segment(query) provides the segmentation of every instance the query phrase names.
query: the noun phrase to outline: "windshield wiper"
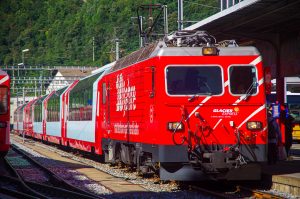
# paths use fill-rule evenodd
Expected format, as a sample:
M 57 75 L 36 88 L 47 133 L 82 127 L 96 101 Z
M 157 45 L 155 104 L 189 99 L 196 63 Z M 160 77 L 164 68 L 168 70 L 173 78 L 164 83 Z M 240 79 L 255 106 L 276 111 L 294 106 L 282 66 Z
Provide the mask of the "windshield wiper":
M 193 95 L 193 96 L 188 99 L 189 102 L 193 101 L 196 97 L 201 96 L 210 96 L 213 94 L 210 92 L 207 92 L 203 93 L 197 93 Z
M 245 94 L 245 98 L 244 96 L 243 100 L 247 100 L 247 98 L 251 95 L 254 88 L 257 88 L 258 83 L 257 82 L 253 82 L 249 87 L 246 92 Z

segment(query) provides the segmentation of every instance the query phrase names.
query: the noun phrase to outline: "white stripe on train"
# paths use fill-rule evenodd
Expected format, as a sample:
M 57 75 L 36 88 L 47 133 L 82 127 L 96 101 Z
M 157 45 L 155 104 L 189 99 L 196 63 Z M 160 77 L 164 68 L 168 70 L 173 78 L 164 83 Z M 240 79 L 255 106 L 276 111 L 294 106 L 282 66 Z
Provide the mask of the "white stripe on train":
M 4 78 L 0 80 L 0 85 L 7 81 L 9 78 L 10 77 L 6 76 Z
M 206 97 L 196 108 L 195 106 L 195 108 L 189 115 L 186 119 L 185 121 L 187 121 L 193 114 L 211 98 L 211 96 Z M 250 61 L 250 65 L 256 65 L 262 61 L 262 57 L 260 56 L 258 57 L 251 62 Z M 245 95 L 241 96 L 235 103 L 232 104 L 235 105 L 236 105 L 246 96 Z M 229 85 L 229 81 L 227 80 L 228 81 L 224 82 L 224 89 Z M 264 81 L 264 78 L 261 78 L 258 83 L 259 83 L 259 87 Z M 219 120 L 214 127 L 214 129 L 217 127 L 222 120 Z M 244 121 L 240 126 L 244 123 L 246 122 Z M 253 113 L 250 115 L 251 116 Z
M 219 124 L 222 120 L 223 119 L 220 119 L 213 128 L 214 131 L 215 129 Z
M 210 96 L 206 97 L 199 105 L 198 104 L 196 108 L 195 106 L 195 108 L 186 119 L 185 121 L 187 121 L 195 112 L 196 111 L 203 105 L 205 104 L 203 103 L 205 103 L 212 97 Z
M 265 104 L 261 106 L 246 118 L 237 128 L 238 129 L 247 121 L 250 119 L 259 112 L 264 109 L 265 109 Z
M 249 64 L 251 65 L 256 65 L 262 61 L 262 57 L 260 56 L 258 57 Z

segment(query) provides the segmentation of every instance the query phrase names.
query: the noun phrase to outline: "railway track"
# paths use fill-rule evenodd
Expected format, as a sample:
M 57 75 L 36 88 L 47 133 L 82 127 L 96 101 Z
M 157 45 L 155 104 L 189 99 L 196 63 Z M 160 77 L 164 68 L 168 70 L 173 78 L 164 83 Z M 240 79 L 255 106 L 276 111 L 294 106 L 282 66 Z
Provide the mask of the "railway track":
M 242 186 L 237 186 L 237 190 L 243 191 L 247 191 L 252 193 L 253 198 L 258 199 L 266 199 L 264 198 L 273 199 L 285 199 L 285 197 L 280 196 L 272 194 L 273 193 L 267 193 L 269 192 L 253 189 Z
M 34 197 L 41 198 L 83 198 L 88 199 L 101 198 L 93 194 L 85 191 L 74 186 L 65 181 L 48 169 L 40 164 L 30 157 L 25 153 L 18 149 L 14 146 L 12 146 L 12 154 L 8 154 L 5 159 L 8 166 L 9 167 L 13 177 L 1 176 L 2 180 L 1 181 L 6 183 L 0 185 L 8 192 L 12 192 L 23 193 Z M 39 171 L 37 175 L 44 175 L 45 180 L 44 183 L 39 182 L 39 180 L 36 182 L 25 180 L 24 175 L 20 173 L 22 166 L 28 167 L 30 162 L 30 167 L 34 167 L 34 169 L 41 170 L 43 174 Z M 19 161 L 23 162 L 21 165 L 13 161 Z M 16 184 L 18 186 L 12 186 Z M 38 177 L 41 178 L 41 176 Z
M 236 185 L 234 191 L 219 191 L 212 189 L 214 188 L 201 187 L 193 185 L 190 185 L 190 189 L 199 191 L 202 193 L 206 193 L 217 198 L 232 199 L 244 199 L 248 198 L 255 199 L 285 199 L 285 197 L 275 195 L 267 191 L 257 190 L 259 189 L 249 188 L 244 186 Z
M 148 190 L 137 184 L 131 183 L 122 179 L 118 176 L 116 177 L 102 170 L 95 167 L 91 162 L 95 162 L 93 160 L 89 160 L 81 157 L 82 156 L 76 156 L 70 152 L 62 151 L 50 145 L 45 145 L 35 141 L 32 143 L 28 144 L 28 140 L 21 146 L 20 140 L 18 136 L 12 138 L 16 140 L 15 144 L 21 147 L 21 148 L 25 147 L 31 149 L 27 151 L 31 154 L 30 150 L 37 151 L 45 158 L 49 159 L 49 164 L 54 164 L 50 162 L 57 162 L 62 163 L 70 170 L 76 173 L 72 176 L 80 175 L 84 178 L 88 178 L 91 182 L 90 183 L 96 183 L 106 189 L 102 193 L 104 194 L 99 193 L 99 187 L 88 187 L 89 183 L 87 184 L 88 190 L 90 190 L 97 194 L 103 195 L 114 194 L 129 192 L 147 192 Z M 38 154 L 33 154 L 34 158 L 40 162 L 40 158 L 37 158 Z M 61 172 L 53 171 L 60 175 Z M 62 173 L 62 177 L 65 178 L 65 175 Z M 25 152 L 28 149 L 24 148 Z M 109 167 L 108 165 L 105 166 Z
M 170 194 L 175 195 L 179 192 L 188 192 L 187 196 L 192 198 L 193 193 L 191 192 L 196 192 L 200 195 L 205 196 L 202 198 L 230 198 L 228 199 L 235 198 L 273 198 L 278 199 L 284 197 L 277 196 L 270 193 L 257 190 L 253 188 L 249 188 L 242 186 L 237 186 L 237 184 L 226 187 L 220 190 L 214 187 L 218 187 L 221 184 L 213 184 L 206 186 L 199 185 L 194 183 L 195 184 L 186 184 L 181 188 Z M 73 155 L 78 158 L 75 159 L 82 162 L 84 162 L 89 165 L 92 165 L 93 160 L 85 160 L 87 159 L 77 155 L 68 153 L 70 155 L 66 155 L 66 152 L 63 152 L 62 155 L 67 158 L 74 159 Z M 165 198 L 163 194 L 152 193 L 148 189 L 148 192 L 139 196 L 134 198 L 155 198 L 157 197 L 161 198 Z M 111 195 L 108 196 L 108 198 L 118 198 L 118 196 L 125 198 L 131 198 L 129 194 L 123 193 L 119 195 L 120 193 L 111 189 Z M 47 148 L 49 151 L 49 147 L 51 148 L 51 146 L 42 144 L 37 142 L 37 147 L 33 147 L 37 150 L 42 150 L 37 148 L 39 145 L 43 145 L 43 148 Z M 58 149 L 50 149 L 55 151 L 55 153 L 60 153 Z M 170 192 L 166 194 L 168 199 L 169 197 Z M 30 146 L 36 145 L 31 143 Z M 127 183 L 126 186 L 130 186 Z
M 0 193 L 12 198 L 16 198 L 33 199 L 39 198 L 32 195 L 32 193 L 29 187 L 24 183 L 17 178 L 10 177 L 5 175 L 0 175 Z

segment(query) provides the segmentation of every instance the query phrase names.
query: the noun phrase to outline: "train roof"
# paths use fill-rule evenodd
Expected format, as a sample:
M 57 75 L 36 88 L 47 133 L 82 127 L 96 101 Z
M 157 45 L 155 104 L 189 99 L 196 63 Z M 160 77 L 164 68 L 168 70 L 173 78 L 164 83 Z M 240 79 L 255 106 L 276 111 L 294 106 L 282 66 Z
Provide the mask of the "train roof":
M 54 91 L 53 95 L 51 95 L 49 99 L 57 97 L 60 97 L 66 90 L 70 85 L 66 86 L 64 86 L 64 87 Z
M 21 105 L 16 109 L 19 110 L 23 110 L 27 104 L 28 103 L 26 103 Z
M 161 41 L 160 42 L 156 42 L 148 45 L 118 60 L 115 65 L 111 68 L 110 72 L 116 71 L 123 68 L 147 59 L 158 56 L 203 56 L 202 51 L 202 47 L 187 47 L 167 46 L 166 42 Z M 219 52 L 218 56 L 245 56 L 258 55 L 260 54 L 256 48 L 252 46 L 234 47 L 223 47 L 215 46 L 218 48 Z
M 202 47 L 168 47 L 166 48 L 162 48 L 158 50 L 153 52 L 150 57 L 161 56 L 203 56 L 202 51 Z M 258 51 L 255 47 L 249 46 L 246 47 L 217 47 L 219 51 L 218 56 L 244 56 L 255 55 L 259 55 Z
M 2 76 L 4 76 L 9 75 L 4 71 L 0 70 L 0 75 Z
M 116 61 L 109 63 L 97 69 L 92 71 L 92 73 L 91 71 L 92 75 L 103 71 L 104 70 L 110 69 L 111 67 L 115 65 Z
M 102 72 L 105 72 L 110 69 L 115 62 L 113 62 L 108 64 L 106 65 L 105 65 L 98 69 L 93 71 L 90 75 L 80 79 L 79 82 L 83 82 L 82 81 L 90 78 L 95 79 L 93 78 L 98 77 L 104 73 Z
M 50 93 L 39 97 L 37 101 L 36 100 L 36 104 L 41 104 L 44 100 Z

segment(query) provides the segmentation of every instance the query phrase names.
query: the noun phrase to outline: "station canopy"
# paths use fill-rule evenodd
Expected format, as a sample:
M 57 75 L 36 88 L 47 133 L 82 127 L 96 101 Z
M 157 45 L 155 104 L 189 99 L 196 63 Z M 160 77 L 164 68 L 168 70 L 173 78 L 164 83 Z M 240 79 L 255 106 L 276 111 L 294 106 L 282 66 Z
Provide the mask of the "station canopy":
M 188 30 L 204 30 L 215 36 L 218 41 L 232 39 L 236 40 L 239 45 L 253 45 L 257 47 L 261 53 L 263 57 L 264 66 L 270 66 L 272 70 L 272 76 L 275 77 L 296 76 L 300 76 L 300 0 L 244 0 L 239 3 L 186 28 Z

